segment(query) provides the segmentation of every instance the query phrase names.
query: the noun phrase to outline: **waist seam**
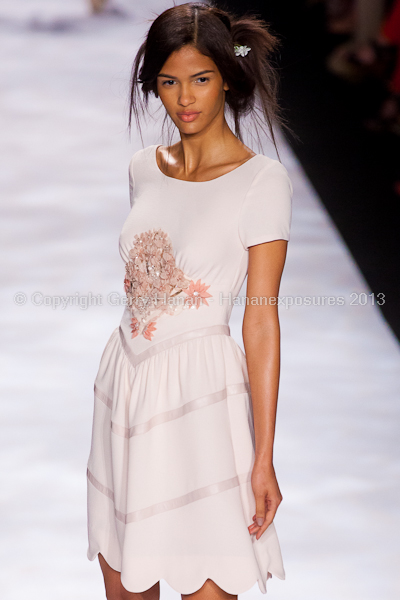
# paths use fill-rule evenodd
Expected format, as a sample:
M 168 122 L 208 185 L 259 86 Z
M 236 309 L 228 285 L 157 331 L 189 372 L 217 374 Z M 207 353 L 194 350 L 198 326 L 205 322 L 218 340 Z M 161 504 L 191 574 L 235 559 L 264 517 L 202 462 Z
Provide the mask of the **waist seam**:
M 218 324 L 216 325 L 200 328 L 182 333 L 158 343 L 138 354 L 133 352 L 126 340 L 121 326 L 118 327 L 121 342 L 123 349 L 130 363 L 135 367 L 140 363 L 149 358 L 161 352 L 177 345 L 193 339 L 213 335 L 226 335 L 230 336 L 230 328 L 228 324 Z

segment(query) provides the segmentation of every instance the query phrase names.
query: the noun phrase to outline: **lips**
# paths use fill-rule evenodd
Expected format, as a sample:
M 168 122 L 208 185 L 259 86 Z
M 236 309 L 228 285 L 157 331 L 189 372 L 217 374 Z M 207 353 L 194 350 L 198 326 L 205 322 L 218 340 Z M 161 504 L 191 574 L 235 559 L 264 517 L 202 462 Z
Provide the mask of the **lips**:
M 189 112 L 177 113 L 177 116 L 184 122 L 191 122 L 193 121 L 199 116 L 200 112 L 190 111 L 192 112 Z

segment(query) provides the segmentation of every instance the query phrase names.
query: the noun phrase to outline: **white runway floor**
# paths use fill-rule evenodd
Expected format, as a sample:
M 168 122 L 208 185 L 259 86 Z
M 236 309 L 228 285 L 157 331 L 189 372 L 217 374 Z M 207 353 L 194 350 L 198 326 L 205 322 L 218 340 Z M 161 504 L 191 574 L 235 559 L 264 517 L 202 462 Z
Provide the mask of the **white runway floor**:
M 86 462 L 89 452 L 93 399 L 93 384 L 103 347 L 120 319 L 123 308 L 106 303 L 109 292 L 123 293 L 123 263 L 118 252 L 118 235 L 129 210 L 127 163 L 140 144 L 135 134 L 130 143 L 126 132 L 128 78 L 132 59 L 145 31 L 149 8 L 160 11 L 171 3 L 121 0 L 118 6 L 128 8 L 129 16 L 88 17 L 84 0 L 3 0 L 0 10 L 1 93 L 0 98 L 2 216 L 2 330 L 1 473 L 1 598 L 7 600 L 99 600 L 105 597 L 99 564 L 86 559 Z M 400 386 L 400 346 L 370 297 L 365 305 L 351 305 L 352 295 L 371 292 L 290 149 L 280 142 L 281 156 L 295 186 L 292 233 L 280 296 L 344 296 L 344 306 L 281 306 L 282 371 L 275 453 L 275 465 L 284 499 L 275 520 L 286 568 L 287 581 L 271 580 L 267 583 L 270 600 L 396 600 L 400 597 L 399 438 Z M 30 298 L 35 291 L 49 296 L 102 295 L 104 305 L 91 308 L 34 306 Z M 181 596 L 162 581 L 162 600 L 178 600 Z M 234 337 L 240 344 L 241 314 L 238 310 L 231 324 Z M 146 132 L 145 145 L 161 142 L 154 127 Z M 27 294 L 27 303 L 19 306 L 12 300 L 18 291 Z M 249 600 L 262 597 L 257 585 L 245 597 Z M 265 153 L 275 156 L 270 145 Z

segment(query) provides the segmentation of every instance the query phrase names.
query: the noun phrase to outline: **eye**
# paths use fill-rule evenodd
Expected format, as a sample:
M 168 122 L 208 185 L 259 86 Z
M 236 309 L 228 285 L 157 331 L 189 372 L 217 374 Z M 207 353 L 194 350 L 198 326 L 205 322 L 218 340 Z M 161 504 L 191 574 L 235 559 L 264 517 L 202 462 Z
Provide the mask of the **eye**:
M 204 83 L 210 79 L 207 77 L 202 76 L 202 77 L 197 78 L 196 82 L 197 81 L 200 81 L 200 83 Z
M 165 86 L 169 87 L 169 84 L 172 84 L 176 82 L 173 80 L 164 80 L 162 83 L 163 86 Z

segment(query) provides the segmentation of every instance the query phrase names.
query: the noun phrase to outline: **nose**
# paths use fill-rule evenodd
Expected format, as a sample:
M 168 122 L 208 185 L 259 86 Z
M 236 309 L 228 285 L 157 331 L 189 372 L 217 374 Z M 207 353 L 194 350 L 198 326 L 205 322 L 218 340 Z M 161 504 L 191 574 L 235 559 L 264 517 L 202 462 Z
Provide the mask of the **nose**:
M 179 96 L 178 98 L 178 102 L 182 107 L 186 107 L 194 103 L 195 101 L 195 97 L 193 94 L 192 90 L 190 89 L 190 85 L 184 84 L 182 84 L 180 90 Z

